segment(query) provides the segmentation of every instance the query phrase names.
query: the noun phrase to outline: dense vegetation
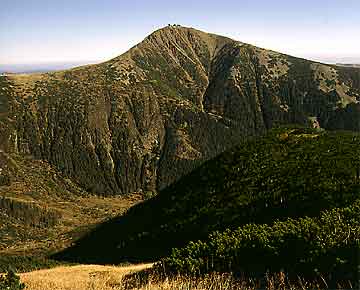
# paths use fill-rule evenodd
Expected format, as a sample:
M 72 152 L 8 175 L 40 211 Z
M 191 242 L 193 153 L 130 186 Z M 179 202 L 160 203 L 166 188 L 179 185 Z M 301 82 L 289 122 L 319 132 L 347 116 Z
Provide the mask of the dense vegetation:
M 12 269 L 5 274 L 0 274 L 0 290 L 21 290 L 25 288 L 25 284 L 20 281 L 20 277 L 16 275 L 14 271 Z
M 1 214 L 10 217 L 17 219 L 25 225 L 36 227 L 51 227 L 57 224 L 61 218 L 61 214 L 57 212 L 48 210 L 47 208 L 43 208 L 31 202 L 26 202 L 19 200 L 7 198 L 0 195 L 0 210 Z
M 186 247 L 179 249 L 174 249 L 170 257 L 164 259 L 162 267 L 166 267 L 169 272 L 196 273 L 205 273 L 213 271 L 240 273 L 246 272 L 251 275 L 256 273 L 274 272 L 284 270 L 290 278 L 299 275 L 306 277 L 313 277 L 321 274 L 329 281 L 356 281 L 358 273 L 357 268 L 359 264 L 358 254 L 360 250 L 360 199 L 351 206 L 325 211 L 315 218 L 306 217 L 297 219 L 288 219 L 284 221 L 278 221 L 270 225 L 264 224 L 248 224 L 235 230 L 227 230 L 223 232 L 214 232 L 205 241 L 190 242 Z
M 155 259 L 166 256 L 163 266 L 170 271 L 201 273 L 210 271 L 257 272 L 285 270 L 294 274 L 314 275 L 318 272 L 341 279 L 354 279 L 360 227 L 359 222 L 359 203 L 360 135 L 348 132 L 327 132 L 322 130 L 293 127 L 273 130 L 263 138 L 257 138 L 247 141 L 209 161 L 153 198 L 130 209 L 126 215 L 108 222 L 83 239 L 74 247 L 63 253 L 59 257 L 81 261 L 112 262 L 123 260 L 134 260 Z

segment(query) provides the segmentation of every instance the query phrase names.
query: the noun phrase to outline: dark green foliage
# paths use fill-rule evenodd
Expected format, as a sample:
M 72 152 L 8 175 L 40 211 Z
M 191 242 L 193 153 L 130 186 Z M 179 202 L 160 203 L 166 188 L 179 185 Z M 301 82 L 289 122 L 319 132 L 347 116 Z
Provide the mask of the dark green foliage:
M 164 266 L 169 272 L 205 273 L 213 271 L 241 273 L 263 273 L 267 271 L 274 272 L 283 270 L 292 276 L 298 275 L 309 276 L 320 274 L 328 276 L 336 280 L 348 280 L 355 281 L 358 273 L 360 242 L 360 199 L 352 205 L 344 208 L 338 208 L 322 212 L 320 216 L 313 218 L 307 217 L 276 222 L 270 225 L 264 224 L 247 224 L 235 230 L 227 230 L 223 232 L 214 232 L 205 241 L 190 242 L 186 247 L 179 249 L 174 249 L 170 257 L 163 260 Z
M 350 206 L 359 196 L 359 179 L 360 157 L 359 135 L 350 133 L 334 133 L 302 128 L 276 129 L 263 138 L 257 138 L 243 143 L 214 159 L 207 162 L 184 178 L 161 192 L 153 198 L 132 208 L 125 216 L 109 221 L 81 240 L 74 247 L 57 256 L 71 260 L 95 262 L 115 262 L 121 260 L 154 260 L 171 253 L 171 248 L 184 246 L 187 242 L 207 238 L 210 233 L 215 231 L 234 230 L 239 227 L 250 223 L 263 225 L 268 228 L 276 220 L 285 221 L 290 217 L 294 219 L 307 216 L 316 218 L 321 211 Z M 98 249 L 95 253 L 94 246 Z
M 9 175 L 5 173 L 1 173 L 0 171 L 0 186 L 7 186 L 11 184 L 11 180 Z
M 327 126 L 335 130 L 345 130 L 345 129 L 360 132 L 360 104 L 351 103 L 344 108 L 340 108 L 330 113 L 322 115 L 320 119 L 323 119 Z
M 30 202 L 23 201 L 4 197 L 0 197 L 0 209 L 4 211 L 7 215 L 15 218 L 21 220 L 24 224 L 37 227 L 50 227 L 56 225 L 61 217 L 61 213 L 41 207 Z
M 360 93 L 360 70 L 359 68 L 345 67 L 336 67 L 338 70 L 339 76 L 341 81 L 345 82 L 346 84 L 350 86 L 350 90 L 353 92 L 355 92 Z
M 6 94 L 3 93 L 5 92 L 1 92 L 0 95 L 0 119 L 2 116 L 2 114 L 7 113 L 8 109 L 8 100 Z M 7 83 L 5 83 L 2 79 L 2 77 L 0 77 L 0 89 L 1 87 L 4 91 L 6 88 Z
M 20 281 L 20 277 L 16 275 L 14 271 L 13 270 L 9 270 L 6 274 L 0 275 L 0 290 L 21 290 L 25 288 L 25 284 Z
M 335 87 L 336 85 L 336 81 L 335 80 L 331 80 L 327 79 L 325 81 L 328 87 Z
M 143 193 L 144 199 L 146 200 L 150 199 L 155 196 L 156 196 L 156 192 L 148 191 L 147 191 Z

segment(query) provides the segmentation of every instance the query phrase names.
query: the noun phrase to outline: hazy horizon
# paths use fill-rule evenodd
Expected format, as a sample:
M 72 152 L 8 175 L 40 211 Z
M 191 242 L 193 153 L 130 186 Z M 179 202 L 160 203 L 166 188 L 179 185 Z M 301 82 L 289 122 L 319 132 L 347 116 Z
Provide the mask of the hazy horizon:
M 0 73 L 6 73 L 4 72 L 13 73 L 27 73 L 48 72 L 69 69 L 80 66 L 85 65 L 89 65 L 93 64 L 100 63 L 108 59 L 99 59 L 97 60 L 89 60 L 67 62 L 53 62 L 25 63 L 3 64 L 0 63 Z M 306 60 L 307 59 L 314 61 L 321 62 L 329 64 L 360 64 L 360 58 L 343 57 L 345 58 L 340 57 L 334 58 L 330 57 L 308 56 L 309 57 L 303 56 Z
M 47 72 L 61 70 L 68 69 L 84 65 L 96 64 L 102 61 L 90 60 L 89 61 L 69 62 L 55 62 L 43 63 L 21 64 L 0 64 L 0 73 L 26 73 Z
M 230 37 L 236 40 L 299 57 L 327 63 L 360 63 L 360 39 L 356 38 L 360 25 L 358 14 L 360 7 L 360 1 L 353 0 L 343 1 L 338 0 L 300 1 L 252 1 L 248 0 L 198 1 L 194 3 L 188 0 L 173 2 L 163 0 L 150 2 L 143 0 L 123 1 L 107 0 L 47 1 L 3 0 L 0 15 L 0 25 L 7 28 L 0 30 L 0 66 L 37 66 L 53 64 L 74 64 L 74 66 L 90 63 L 106 61 L 123 53 L 144 39 L 148 34 L 170 23 L 174 23 Z
M 105 60 L 88 60 L 90 61 L 68 62 L 59 62 L 39 63 L 35 63 L 27 64 L 29 63 L 21 64 L 22 63 L 16 64 L 0 64 L 0 73 L 6 73 L 4 72 L 13 73 L 25 73 L 48 72 L 61 70 L 68 69 L 84 65 L 89 65 L 93 64 L 100 63 Z M 325 59 L 327 58 L 313 57 L 308 57 L 307 59 L 315 61 L 320 62 L 331 64 L 360 64 L 360 58 L 338 58 L 330 59 L 332 58 Z

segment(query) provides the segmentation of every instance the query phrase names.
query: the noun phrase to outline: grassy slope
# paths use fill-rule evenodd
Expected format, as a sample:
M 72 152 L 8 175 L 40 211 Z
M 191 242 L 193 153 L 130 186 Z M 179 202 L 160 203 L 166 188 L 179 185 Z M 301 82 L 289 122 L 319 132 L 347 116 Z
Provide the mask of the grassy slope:
M 7 176 L 7 182 L 0 185 L 0 269 L 4 269 L 11 264 L 15 267 L 27 266 L 31 268 L 46 261 L 27 260 L 24 256 L 42 257 L 50 253 L 68 246 L 95 225 L 124 212 L 130 207 L 140 201 L 142 197 L 138 195 L 115 197 L 99 197 L 85 192 L 73 182 L 60 173 L 46 162 L 34 159 L 30 156 L 25 157 L 20 155 L 0 152 L 0 158 L 1 176 Z
M 161 277 L 148 275 L 142 271 L 148 268 L 153 264 L 137 264 L 133 265 L 117 266 L 83 265 L 64 267 L 57 267 L 53 269 L 36 271 L 20 274 L 22 282 L 26 284 L 28 290 L 67 290 L 71 289 L 82 290 L 128 290 L 132 289 L 145 290 L 172 290 L 176 289 L 189 290 L 239 290 L 266 289 L 271 290 L 280 289 L 328 289 L 321 280 L 311 285 L 308 281 L 302 280 L 302 286 L 295 284 L 289 284 L 282 273 L 278 273 L 263 280 L 262 285 L 260 280 L 237 280 L 232 274 L 226 274 L 216 273 L 202 277 L 188 276 L 182 275 Z M 148 274 L 152 272 L 145 270 Z
M 152 266 L 152 264 L 137 264 L 133 265 L 117 266 L 84 265 L 61 267 L 57 267 L 53 269 L 36 271 L 20 274 L 22 282 L 26 284 L 28 290 L 66 290 L 70 289 L 83 290 L 128 290 L 132 289 L 145 290 L 168 290 L 179 289 L 188 290 L 193 289 L 210 290 L 239 290 L 237 289 L 249 290 L 254 288 L 258 281 L 237 281 L 230 274 L 226 275 L 216 274 L 200 278 L 189 276 L 183 276 L 169 277 L 162 279 L 153 276 L 145 278 L 141 272 L 139 272 Z M 270 290 L 276 289 L 274 285 L 281 284 L 281 279 L 277 279 L 270 281 L 270 278 L 267 282 L 270 287 L 266 288 Z M 290 289 L 296 289 L 295 287 Z
M 67 289 L 86 290 L 90 289 L 97 290 L 124 289 L 122 286 L 122 280 L 125 275 L 142 270 L 146 269 L 152 266 L 152 264 L 140 264 L 138 265 L 132 265 L 115 267 L 113 266 L 86 265 L 82 265 L 66 267 L 57 267 L 53 269 L 35 271 L 21 274 L 21 279 L 27 286 L 29 290 L 52 290 L 56 289 L 58 290 Z
M 294 219 L 307 216 L 316 218 L 321 211 L 351 205 L 359 196 L 359 135 L 351 133 L 333 133 L 302 128 L 274 130 L 264 138 L 257 138 L 244 143 L 207 162 L 202 166 L 152 199 L 134 207 L 124 216 L 109 221 L 96 229 L 93 233 L 81 240 L 74 247 L 57 256 L 68 260 L 106 262 L 110 261 L 156 259 L 170 253 L 171 248 L 184 246 L 187 241 L 207 238 L 208 234 L 216 230 L 235 229 L 239 226 L 250 223 L 271 225 L 276 220 L 283 221 L 290 217 Z M 94 253 L 95 244 L 98 250 Z

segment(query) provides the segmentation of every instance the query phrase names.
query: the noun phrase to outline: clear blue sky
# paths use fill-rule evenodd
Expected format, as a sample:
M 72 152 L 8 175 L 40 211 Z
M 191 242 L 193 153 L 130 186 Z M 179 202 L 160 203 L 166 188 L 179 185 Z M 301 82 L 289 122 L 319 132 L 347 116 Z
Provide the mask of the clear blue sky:
M 43 0 L 0 0 L 0 64 L 66 62 L 82 62 L 104 60 L 117 56 L 128 49 L 154 30 L 170 23 L 175 23 L 227 36 L 248 43 L 294 55 L 327 61 L 331 59 L 352 58 L 360 59 L 360 0 L 257 0 L 191 0 L 166 1 L 162 0 Z

